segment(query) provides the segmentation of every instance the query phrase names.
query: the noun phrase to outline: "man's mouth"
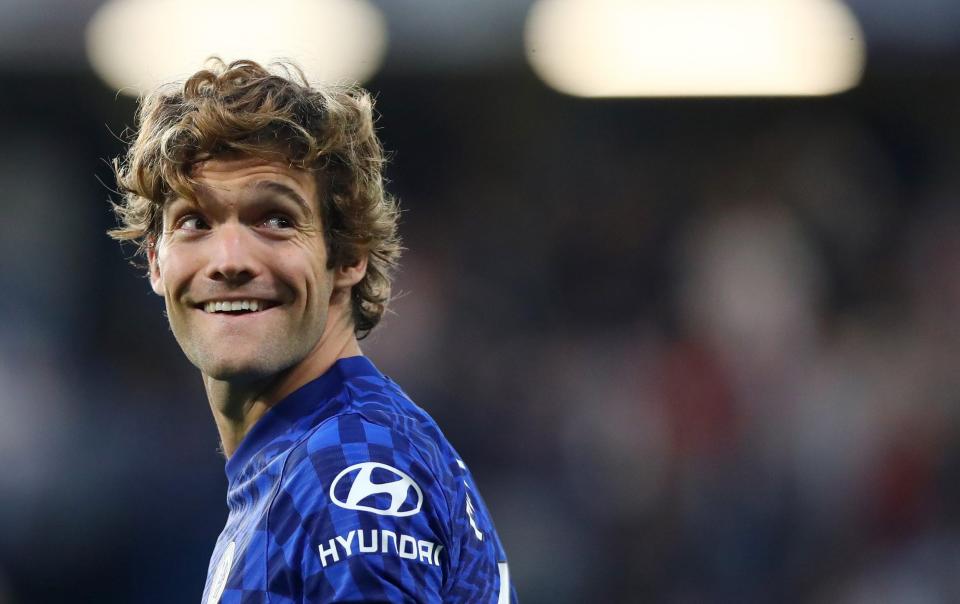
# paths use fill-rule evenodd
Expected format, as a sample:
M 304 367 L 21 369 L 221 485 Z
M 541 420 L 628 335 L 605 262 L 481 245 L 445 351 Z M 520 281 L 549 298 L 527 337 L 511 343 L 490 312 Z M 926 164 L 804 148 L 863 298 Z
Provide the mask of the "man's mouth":
M 205 313 L 217 313 L 240 314 L 252 313 L 262 311 L 277 306 L 276 302 L 262 300 L 250 299 L 248 300 L 228 300 L 218 301 L 214 300 L 203 303 L 200 307 Z

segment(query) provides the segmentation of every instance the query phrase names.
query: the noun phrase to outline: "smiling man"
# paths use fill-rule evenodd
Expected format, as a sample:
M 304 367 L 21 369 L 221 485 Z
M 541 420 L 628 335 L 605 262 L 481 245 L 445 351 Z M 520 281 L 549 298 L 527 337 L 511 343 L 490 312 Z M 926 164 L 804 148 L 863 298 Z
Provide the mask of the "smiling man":
M 241 61 L 200 71 L 181 85 L 162 88 L 146 98 L 139 109 L 137 137 L 115 169 L 123 200 L 115 207 L 121 223 L 110 235 L 137 242 L 147 258 L 151 286 L 164 300 L 172 331 L 188 359 L 200 370 L 227 462 L 229 516 L 211 557 L 203 603 L 448 602 L 515 602 L 504 551 L 471 474 L 433 420 L 363 356 L 358 342 L 377 325 L 390 298 L 391 275 L 400 255 L 396 204 L 382 186 L 383 152 L 374 130 L 370 95 L 357 88 L 311 87 L 294 67 L 273 73 L 250 61 Z

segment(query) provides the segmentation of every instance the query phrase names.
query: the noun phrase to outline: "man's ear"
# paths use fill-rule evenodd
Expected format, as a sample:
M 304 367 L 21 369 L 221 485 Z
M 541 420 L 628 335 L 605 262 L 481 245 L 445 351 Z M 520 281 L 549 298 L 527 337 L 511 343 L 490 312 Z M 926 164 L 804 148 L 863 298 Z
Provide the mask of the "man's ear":
M 366 274 L 368 263 L 368 255 L 364 252 L 353 264 L 334 267 L 334 288 L 339 289 L 344 288 L 348 289 L 360 282 Z
M 162 278 L 157 255 L 157 243 L 155 237 L 150 236 L 147 243 L 148 274 L 153 291 L 158 295 L 163 296 Z

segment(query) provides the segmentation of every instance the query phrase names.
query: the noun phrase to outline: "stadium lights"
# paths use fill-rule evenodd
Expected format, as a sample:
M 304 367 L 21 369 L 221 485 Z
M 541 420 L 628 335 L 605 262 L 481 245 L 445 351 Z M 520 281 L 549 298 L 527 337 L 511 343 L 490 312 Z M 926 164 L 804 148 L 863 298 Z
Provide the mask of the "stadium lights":
M 528 14 L 525 36 L 528 61 L 540 78 L 553 88 L 570 95 L 587 97 L 680 96 L 734 96 L 827 95 L 853 88 L 861 78 L 866 57 L 862 31 L 850 10 L 838 0 L 538 0 Z
M 130 95 L 137 95 L 161 83 L 183 79 L 198 70 L 209 56 L 216 55 L 226 61 L 247 58 L 266 64 L 278 59 L 292 59 L 303 68 L 311 80 L 327 82 L 362 82 L 373 75 L 380 65 L 386 48 L 386 28 L 382 13 L 366 0 L 236 0 L 109 0 L 94 15 L 87 28 L 87 56 L 96 71 L 108 85 Z

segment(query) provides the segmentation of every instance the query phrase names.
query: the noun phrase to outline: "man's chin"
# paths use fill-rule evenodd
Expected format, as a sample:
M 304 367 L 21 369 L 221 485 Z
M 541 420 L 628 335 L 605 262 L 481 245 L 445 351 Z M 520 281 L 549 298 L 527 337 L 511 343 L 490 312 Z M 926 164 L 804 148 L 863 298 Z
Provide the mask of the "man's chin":
M 221 359 L 204 359 L 194 363 L 203 375 L 214 380 L 242 384 L 260 382 L 271 379 L 286 369 L 285 365 L 278 363 L 270 363 L 261 358 L 257 359 Z

